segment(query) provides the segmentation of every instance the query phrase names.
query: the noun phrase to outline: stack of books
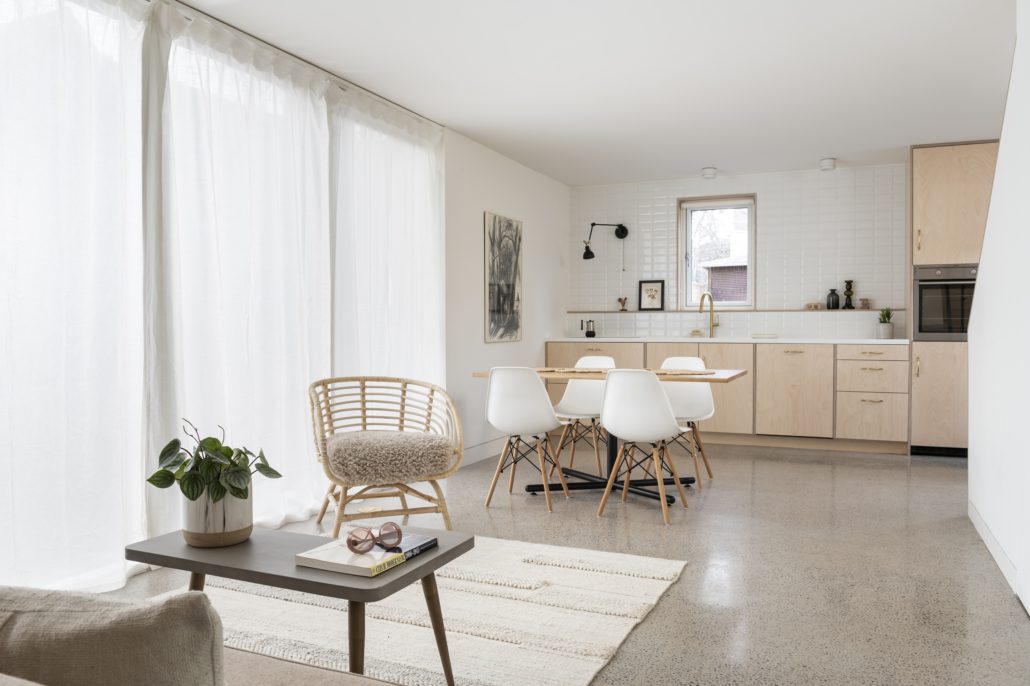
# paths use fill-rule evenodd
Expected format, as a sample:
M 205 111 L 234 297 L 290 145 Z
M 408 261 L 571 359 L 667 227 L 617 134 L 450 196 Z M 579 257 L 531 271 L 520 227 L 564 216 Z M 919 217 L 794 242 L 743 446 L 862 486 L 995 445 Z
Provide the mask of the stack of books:
M 295 555 L 296 565 L 368 577 L 374 577 L 405 562 L 405 561 L 437 546 L 437 538 L 411 533 L 405 533 L 399 545 L 385 549 L 377 545 L 368 553 L 358 554 L 351 551 L 345 544 L 349 530 L 344 529 L 339 539 Z

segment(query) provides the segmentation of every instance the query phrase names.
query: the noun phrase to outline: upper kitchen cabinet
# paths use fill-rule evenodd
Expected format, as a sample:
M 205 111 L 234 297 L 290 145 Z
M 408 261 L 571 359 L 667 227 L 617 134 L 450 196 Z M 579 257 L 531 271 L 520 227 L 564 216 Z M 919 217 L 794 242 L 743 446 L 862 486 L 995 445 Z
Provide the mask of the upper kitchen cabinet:
M 998 151 L 998 142 L 912 148 L 912 219 L 913 265 L 958 264 L 976 264 L 979 260 Z

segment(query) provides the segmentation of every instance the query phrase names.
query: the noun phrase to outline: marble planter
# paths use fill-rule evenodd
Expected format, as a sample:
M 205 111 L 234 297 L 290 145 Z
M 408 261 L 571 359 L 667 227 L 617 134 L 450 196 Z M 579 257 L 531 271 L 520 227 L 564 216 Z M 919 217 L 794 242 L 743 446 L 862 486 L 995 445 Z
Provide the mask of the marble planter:
M 893 322 L 890 323 L 878 323 L 877 336 L 878 339 L 893 339 Z
M 247 499 L 240 499 L 228 494 L 215 504 L 206 493 L 195 501 L 184 499 L 183 520 L 183 535 L 186 542 L 190 546 L 207 548 L 228 546 L 243 542 L 250 537 L 253 527 L 253 510 L 252 493 L 248 492 Z

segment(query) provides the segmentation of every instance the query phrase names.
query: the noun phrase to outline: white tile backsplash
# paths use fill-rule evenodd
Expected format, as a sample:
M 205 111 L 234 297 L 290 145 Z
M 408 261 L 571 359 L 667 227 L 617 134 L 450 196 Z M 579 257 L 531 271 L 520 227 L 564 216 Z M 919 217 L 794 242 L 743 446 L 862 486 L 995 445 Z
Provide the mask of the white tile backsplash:
M 571 208 L 571 310 L 614 310 L 619 296 L 628 296 L 631 310 L 637 305 L 637 282 L 641 279 L 666 279 L 666 309 L 674 309 L 677 301 L 677 200 L 681 198 L 754 193 L 757 197 L 756 309 L 761 310 L 792 310 L 812 301 L 824 302 L 829 287 L 842 292 L 844 279 L 855 279 L 855 305 L 860 297 L 870 298 L 873 307 L 904 307 L 908 278 L 906 255 L 906 165 L 896 164 L 846 168 L 827 173 L 816 170 L 721 176 L 709 182 L 700 178 L 574 188 Z M 721 312 L 720 336 L 766 333 L 802 337 L 869 337 L 875 334 L 876 312 Z M 594 318 L 602 336 L 677 336 L 707 325 L 697 313 L 569 315 L 567 334 L 578 335 L 580 319 Z M 611 227 L 597 227 L 592 244 L 597 259 L 579 260 L 590 222 L 625 223 L 631 232 L 626 240 L 617 240 Z M 904 331 L 905 312 L 895 314 L 896 330 Z

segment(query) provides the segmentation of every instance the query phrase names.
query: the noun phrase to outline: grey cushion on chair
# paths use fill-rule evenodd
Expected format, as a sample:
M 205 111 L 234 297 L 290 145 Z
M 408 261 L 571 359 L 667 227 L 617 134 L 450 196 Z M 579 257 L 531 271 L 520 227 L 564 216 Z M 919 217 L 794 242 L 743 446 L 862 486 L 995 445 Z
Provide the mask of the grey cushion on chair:
M 51 686 L 76 685 L 219 686 L 223 684 L 223 637 L 221 621 L 203 593 L 194 592 L 173 596 L 163 601 L 130 603 L 91 594 L 62 592 L 0 586 L 0 672 Z
M 438 475 L 447 470 L 451 462 L 453 447 L 448 437 L 430 433 L 389 431 L 353 431 L 333 435 L 327 442 L 328 459 L 333 472 L 344 482 L 363 485 L 381 485 L 419 481 Z

